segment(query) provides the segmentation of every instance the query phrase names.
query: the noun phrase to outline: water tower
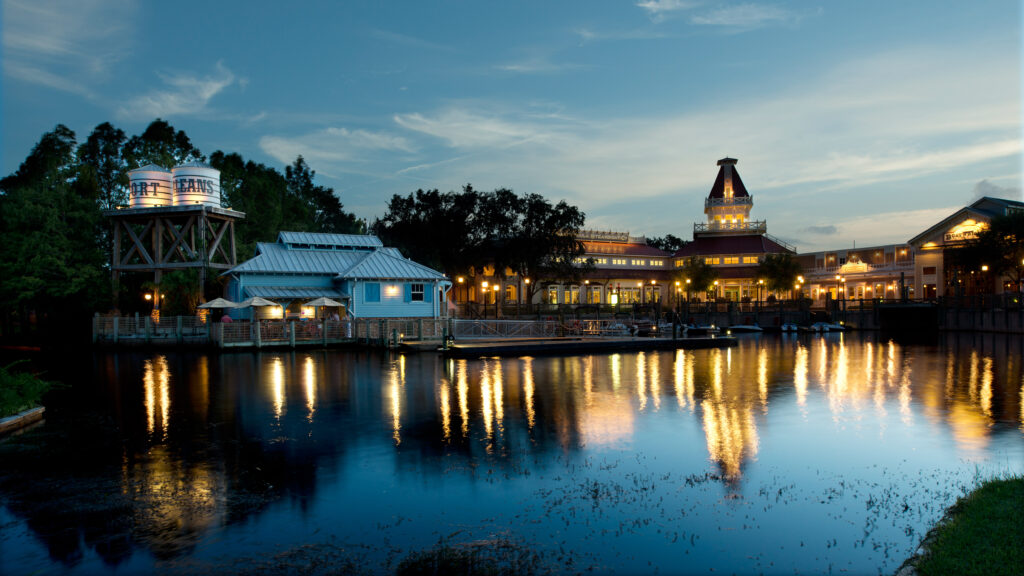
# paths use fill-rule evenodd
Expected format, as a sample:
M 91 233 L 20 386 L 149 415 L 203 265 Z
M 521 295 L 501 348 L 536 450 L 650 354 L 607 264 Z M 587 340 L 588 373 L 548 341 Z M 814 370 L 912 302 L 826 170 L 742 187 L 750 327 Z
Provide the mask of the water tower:
M 151 272 L 158 285 L 165 271 L 198 269 L 200 290 L 205 283 L 206 269 L 225 271 L 237 265 L 235 230 L 235 221 L 245 218 L 245 214 L 222 206 L 220 194 L 220 171 L 201 162 L 188 162 L 170 169 L 151 164 L 129 171 L 129 206 L 103 212 L 113 223 L 113 244 L 111 268 L 112 284 L 116 295 L 120 274 L 126 272 Z M 159 294 L 154 294 L 154 313 L 159 310 Z

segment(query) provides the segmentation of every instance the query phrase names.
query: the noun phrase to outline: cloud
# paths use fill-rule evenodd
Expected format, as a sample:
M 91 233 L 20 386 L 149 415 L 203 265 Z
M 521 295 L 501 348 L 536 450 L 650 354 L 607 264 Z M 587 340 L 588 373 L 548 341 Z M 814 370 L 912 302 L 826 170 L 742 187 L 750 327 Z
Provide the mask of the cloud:
M 433 50 L 444 51 L 453 51 L 452 47 L 420 39 L 415 37 L 389 31 L 374 28 L 368 31 L 369 37 L 385 42 L 420 49 L 424 48 Z
M 507 72 L 526 74 L 552 74 L 565 71 L 592 68 L 592 66 L 569 63 L 557 63 L 551 62 L 547 57 L 535 57 L 526 60 L 495 66 L 496 69 Z
M 1004 187 L 991 183 L 989 180 L 985 179 L 977 183 L 973 189 L 971 198 L 968 203 L 969 204 L 984 197 L 991 197 L 1018 200 L 1023 200 L 1021 187 Z
M 757 4 L 739 4 L 741 5 L 723 7 L 704 14 L 691 16 L 690 21 L 694 25 L 723 27 L 739 30 L 750 30 L 776 24 L 784 24 L 798 21 L 796 14 L 776 6 Z
M 43 2 L 36 0 L 6 0 L 2 5 L 2 37 L 4 74 L 20 81 L 89 97 L 93 97 L 93 87 L 111 78 L 113 66 L 130 52 L 132 22 L 136 12 L 136 4 L 127 0 L 112 0 L 108 2 L 87 2 L 79 0 L 54 0 Z
M 526 143 L 543 144 L 559 138 L 552 126 L 546 126 L 528 114 L 518 113 L 511 117 L 502 118 L 502 114 L 483 110 L 472 111 L 460 106 L 444 110 L 431 116 L 418 113 L 395 115 L 394 120 L 401 127 L 443 140 L 450 146 L 456 148 L 492 148 L 503 149 L 521 145 Z
M 140 119 L 171 116 L 196 115 L 207 112 L 210 101 L 224 90 L 239 81 L 227 67 L 218 61 L 214 74 L 201 77 L 194 74 L 179 73 L 171 74 L 159 74 L 164 86 L 159 89 L 130 100 L 118 110 L 118 115 L 123 118 Z
M 808 233 L 818 235 L 834 235 L 838 233 L 838 228 L 834 225 L 824 225 L 822 226 L 808 226 L 802 230 Z
M 365 163 L 371 160 L 374 154 L 382 151 L 392 153 L 396 152 L 411 153 L 415 152 L 414 146 L 405 138 L 384 133 L 372 132 L 360 129 L 352 130 L 342 127 L 331 127 L 317 132 L 291 137 L 267 135 L 261 138 L 259 143 L 262 150 L 284 164 L 290 164 L 300 154 L 313 166 L 321 165 L 334 166 L 335 171 L 344 171 L 342 164 Z
M 659 21 L 665 18 L 668 14 L 689 9 L 701 4 L 699 2 L 684 0 L 641 0 L 635 4 L 646 11 L 652 20 Z

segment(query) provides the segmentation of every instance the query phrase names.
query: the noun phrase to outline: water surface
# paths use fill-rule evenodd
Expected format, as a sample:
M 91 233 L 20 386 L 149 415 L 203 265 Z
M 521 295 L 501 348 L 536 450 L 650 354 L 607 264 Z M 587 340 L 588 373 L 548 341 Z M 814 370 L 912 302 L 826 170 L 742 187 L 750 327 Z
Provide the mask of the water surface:
M 867 335 L 746 336 L 732 349 L 504 359 L 444 360 L 431 353 L 407 356 L 355 351 L 275 351 L 231 354 L 122 352 L 47 361 L 52 374 L 74 384 L 56 397 L 45 426 L 0 445 L 0 571 L 13 573 L 182 572 L 225 570 L 257 573 L 348 568 L 369 573 L 388 571 L 410 553 L 445 544 L 501 543 L 536 554 L 538 567 L 559 572 L 682 573 L 892 573 L 949 505 L 984 476 L 1024 472 L 1024 343 L 1020 338 L 986 335 L 948 336 L 933 344 L 904 345 Z

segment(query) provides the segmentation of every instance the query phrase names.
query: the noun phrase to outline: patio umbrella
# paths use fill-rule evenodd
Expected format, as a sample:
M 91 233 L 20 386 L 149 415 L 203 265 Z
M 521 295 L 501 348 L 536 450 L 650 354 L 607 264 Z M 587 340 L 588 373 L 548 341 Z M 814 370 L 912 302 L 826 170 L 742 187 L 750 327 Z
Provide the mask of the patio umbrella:
M 280 305 L 272 301 L 256 296 L 246 300 L 237 304 L 238 308 L 250 307 L 254 308 L 258 307 L 275 306 L 280 306 Z M 255 312 L 251 310 L 250 319 L 255 320 Z
M 343 307 L 343 304 L 332 299 L 324 297 L 319 297 L 304 304 L 305 306 L 322 307 Z
M 222 298 L 217 298 L 205 303 L 198 306 L 198 308 L 203 309 L 207 309 L 216 308 L 220 309 L 225 308 L 234 308 L 240 306 L 236 303 Z
M 245 307 L 249 307 L 280 306 L 280 305 L 272 301 L 256 296 L 258 297 L 253 297 L 246 300 L 237 304 L 236 307 L 242 308 Z

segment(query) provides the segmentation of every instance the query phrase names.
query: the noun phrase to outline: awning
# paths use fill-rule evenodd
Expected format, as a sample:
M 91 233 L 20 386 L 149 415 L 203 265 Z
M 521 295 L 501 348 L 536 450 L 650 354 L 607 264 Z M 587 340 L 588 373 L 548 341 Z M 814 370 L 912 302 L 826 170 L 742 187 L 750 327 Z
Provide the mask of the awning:
M 276 300 L 308 300 L 319 297 L 325 297 L 335 299 L 349 299 L 350 296 L 332 288 L 298 287 L 251 286 L 246 286 L 244 290 L 250 296 L 256 296 Z

